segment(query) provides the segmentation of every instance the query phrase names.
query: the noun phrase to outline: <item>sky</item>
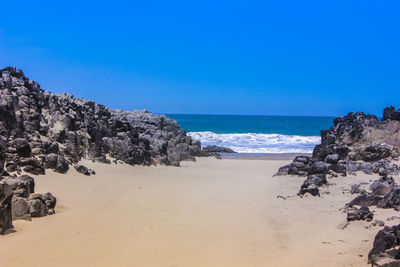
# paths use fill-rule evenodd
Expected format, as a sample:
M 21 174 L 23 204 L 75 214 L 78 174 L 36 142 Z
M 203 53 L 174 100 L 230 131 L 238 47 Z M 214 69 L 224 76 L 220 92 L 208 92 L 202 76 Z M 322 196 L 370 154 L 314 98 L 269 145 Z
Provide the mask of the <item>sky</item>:
M 58 93 L 65 92 L 92 100 L 112 108 L 145 109 L 158 113 L 293 115 L 337 116 L 352 111 L 360 111 L 380 115 L 384 107 L 395 104 L 400 109 L 400 4 L 398 0 L 376 1 L 306 1 L 290 0 L 274 1 L 100 1 L 46 1 L 12 1 L 0 0 L 0 67 L 13 66 L 22 69 L 29 78 L 38 81 L 44 89 Z

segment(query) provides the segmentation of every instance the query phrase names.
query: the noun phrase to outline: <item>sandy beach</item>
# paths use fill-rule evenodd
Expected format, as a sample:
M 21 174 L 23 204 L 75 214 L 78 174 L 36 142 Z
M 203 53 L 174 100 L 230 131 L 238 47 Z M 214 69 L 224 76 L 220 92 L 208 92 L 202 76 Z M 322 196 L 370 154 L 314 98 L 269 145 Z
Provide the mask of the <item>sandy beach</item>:
M 183 162 L 181 167 L 153 166 L 149 167 L 83 162 L 89 167 L 95 170 L 98 174 L 87 177 L 72 170 L 66 175 L 50 172 L 44 176 L 36 176 L 37 192 L 51 191 L 57 195 L 56 215 L 36 218 L 31 221 L 13 221 L 16 232 L 0 237 L 0 266 L 22 266 L 28 264 L 32 266 L 367 266 L 367 255 L 378 227 L 365 228 L 370 224 L 364 221 L 354 222 L 342 230 L 346 215 L 339 210 L 353 197 L 340 192 L 354 183 L 374 178 L 364 174 L 329 179 L 329 189 L 322 189 L 321 197 L 301 197 L 295 196 L 304 178 L 294 177 L 272 177 L 278 168 L 290 161 L 268 160 L 218 160 L 214 158 L 198 158 L 196 162 Z M 385 219 L 394 212 L 388 210 L 376 210 L 374 219 Z M 279 194 L 287 199 L 277 198 Z

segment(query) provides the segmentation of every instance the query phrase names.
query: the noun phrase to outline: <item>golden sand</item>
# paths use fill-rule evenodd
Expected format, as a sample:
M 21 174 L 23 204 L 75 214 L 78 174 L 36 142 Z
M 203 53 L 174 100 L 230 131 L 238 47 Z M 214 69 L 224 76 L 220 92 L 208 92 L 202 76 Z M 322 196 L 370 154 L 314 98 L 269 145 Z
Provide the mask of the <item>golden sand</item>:
M 219 160 L 212 158 L 201 158 L 196 162 L 184 162 L 181 167 L 154 166 L 150 167 L 94 163 L 88 162 L 83 163 L 96 171 L 97 175 L 85 176 L 72 170 L 64 175 L 48 171 L 48 175 L 35 177 L 37 192 L 52 192 L 57 198 L 56 215 L 33 219 L 32 221 L 13 221 L 16 232 L 0 237 L 0 266 L 213 266 L 367 266 L 367 255 L 379 227 L 370 227 L 368 222 L 354 222 L 344 229 L 340 227 L 345 221 L 346 215 L 339 210 L 354 196 L 342 193 L 342 189 L 348 189 L 352 183 L 374 178 L 367 175 L 331 178 L 329 188 L 321 190 L 332 192 L 319 197 L 300 197 L 296 195 L 304 178 L 294 177 L 272 177 L 278 168 L 289 162 L 280 160 Z M 378 209 L 374 219 L 386 219 L 394 211 Z M 289 198 L 277 198 L 278 194 Z

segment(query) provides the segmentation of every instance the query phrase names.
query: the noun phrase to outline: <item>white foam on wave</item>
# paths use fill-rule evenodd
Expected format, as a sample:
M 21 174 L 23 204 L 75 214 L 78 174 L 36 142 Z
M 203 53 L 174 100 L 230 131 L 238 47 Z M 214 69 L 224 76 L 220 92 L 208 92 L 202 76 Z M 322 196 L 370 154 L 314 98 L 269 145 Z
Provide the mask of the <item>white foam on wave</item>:
M 192 137 L 192 138 L 201 142 L 203 147 L 210 145 L 216 145 L 230 148 L 239 153 L 311 153 L 315 145 L 320 144 L 320 136 L 304 136 L 292 135 L 272 134 L 240 133 L 218 134 L 207 131 L 205 132 L 189 132 L 188 135 Z

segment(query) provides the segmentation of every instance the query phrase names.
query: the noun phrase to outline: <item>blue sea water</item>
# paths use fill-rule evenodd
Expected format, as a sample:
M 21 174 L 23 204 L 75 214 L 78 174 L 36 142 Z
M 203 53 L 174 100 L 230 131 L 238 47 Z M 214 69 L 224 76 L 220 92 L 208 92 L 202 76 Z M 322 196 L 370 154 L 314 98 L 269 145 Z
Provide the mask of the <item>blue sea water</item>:
M 268 116 L 246 115 L 203 115 L 181 114 L 168 114 L 168 116 L 177 121 L 184 130 L 193 138 L 200 141 L 203 146 L 212 145 L 217 145 L 231 148 L 240 153 L 310 153 L 316 144 L 320 144 L 320 129 L 327 129 L 333 125 L 333 117 L 317 117 L 295 116 Z

